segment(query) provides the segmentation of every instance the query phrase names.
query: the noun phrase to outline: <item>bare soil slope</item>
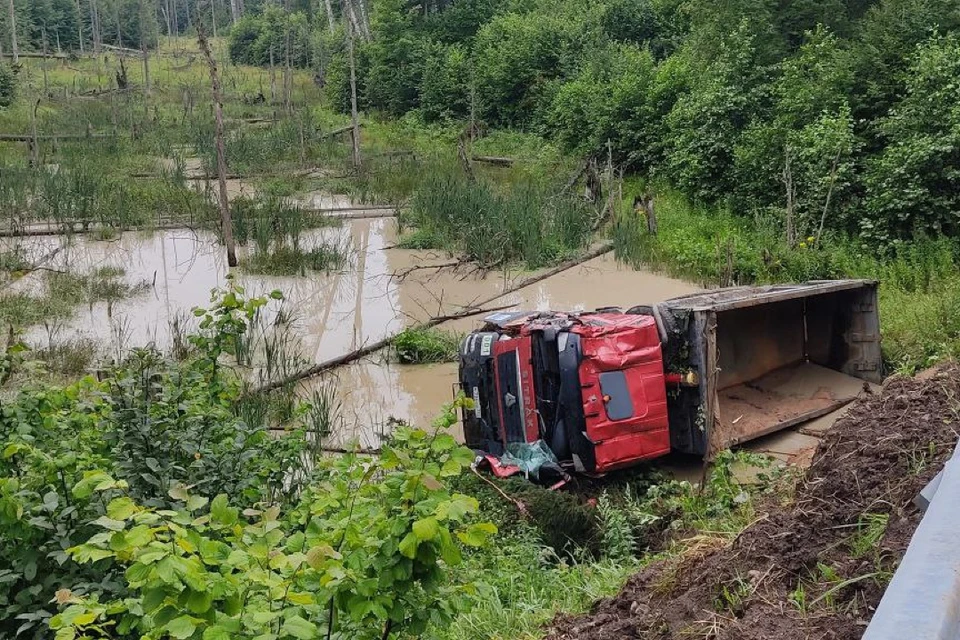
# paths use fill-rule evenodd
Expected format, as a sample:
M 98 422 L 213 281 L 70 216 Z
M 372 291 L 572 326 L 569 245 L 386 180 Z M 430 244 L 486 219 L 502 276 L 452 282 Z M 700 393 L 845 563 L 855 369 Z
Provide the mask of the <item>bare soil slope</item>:
M 792 501 L 786 505 L 771 502 L 758 508 L 758 519 L 727 546 L 705 552 L 689 551 L 678 558 L 657 562 L 633 577 L 616 597 L 599 601 L 587 615 L 556 618 L 547 633 L 550 640 L 667 639 L 713 638 L 732 640 L 843 640 L 860 638 L 921 517 L 911 502 L 954 451 L 960 423 L 960 366 L 950 365 L 921 379 L 892 378 L 879 394 L 861 398 L 824 438 Z

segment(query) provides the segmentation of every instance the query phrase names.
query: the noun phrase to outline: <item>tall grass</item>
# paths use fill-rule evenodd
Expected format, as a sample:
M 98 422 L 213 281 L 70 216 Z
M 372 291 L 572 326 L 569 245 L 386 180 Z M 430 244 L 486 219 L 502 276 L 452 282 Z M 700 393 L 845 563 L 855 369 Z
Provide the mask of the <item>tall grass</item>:
M 338 224 L 337 220 L 327 217 L 309 214 L 288 199 L 268 194 L 264 194 L 254 199 L 238 198 L 232 205 L 232 217 L 234 236 L 239 245 L 251 245 L 252 251 L 242 259 L 242 266 L 247 272 L 262 275 L 304 275 L 309 271 L 327 272 L 340 269 L 346 264 L 350 253 L 346 240 L 331 240 L 308 237 L 308 231 L 317 227 L 326 227 Z
M 122 229 L 174 222 L 202 223 L 213 218 L 213 207 L 204 195 L 174 177 L 155 180 L 133 180 L 125 175 L 113 175 L 102 168 L 111 161 L 97 153 L 69 159 L 56 166 L 36 169 L 15 165 L 0 166 L 0 225 L 17 232 L 32 223 L 47 223 L 68 232 L 79 226 L 86 228 L 93 226 Z
M 511 185 L 496 185 L 484 179 L 472 181 L 458 168 L 438 166 L 426 174 L 413 193 L 409 209 L 402 212 L 400 222 L 405 227 L 413 227 L 415 232 L 404 240 L 407 246 L 436 248 L 461 253 L 485 267 L 520 262 L 529 268 L 536 268 L 574 255 L 589 243 L 595 212 L 588 204 L 572 195 L 558 194 L 556 185 L 527 178 Z
M 113 267 L 101 267 L 82 274 L 54 271 L 46 272 L 39 295 L 22 292 L 0 294 L 0 326 L 10 326 L 18 329 L 40 324 L 49 323 L 69 317 L 77 306 L 99 302 L 111 303 L 140 294 L 149 288 L 149 283 L 143 281 L 131 283 L 123 279 L 124 271 Z
M 447 362 L 456 361 L 462 336 L 445 330 L 434 328 L 410 328 L 404 330 L 393 339 L 393 346 L 399 361 L 404 364 L 413 364 Z

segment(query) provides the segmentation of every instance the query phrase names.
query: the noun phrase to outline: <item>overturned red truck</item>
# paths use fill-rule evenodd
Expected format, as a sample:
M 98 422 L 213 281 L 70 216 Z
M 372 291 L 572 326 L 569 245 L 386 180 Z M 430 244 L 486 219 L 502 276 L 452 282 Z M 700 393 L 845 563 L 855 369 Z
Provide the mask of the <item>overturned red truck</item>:
M 882 373 L 876 282 L 860 280 L 840 280 L 777 286 L 725 288 L 676 298 L 654 305 L 580 312 L 499 312 L 484 319 L 484 326 L 466 337 L 460 349 L 460 386 L 472 403 L 462 414 L 466 443 L 492 461 L 495 472 L 499 461 L 518 447 L 534 444 L 548 451 L 561 472 L 603 473 L 664 455 L 672 451 L 708 457 L 718 450 L 819 417 L 853 400 L 866 382 L 880 382 Z

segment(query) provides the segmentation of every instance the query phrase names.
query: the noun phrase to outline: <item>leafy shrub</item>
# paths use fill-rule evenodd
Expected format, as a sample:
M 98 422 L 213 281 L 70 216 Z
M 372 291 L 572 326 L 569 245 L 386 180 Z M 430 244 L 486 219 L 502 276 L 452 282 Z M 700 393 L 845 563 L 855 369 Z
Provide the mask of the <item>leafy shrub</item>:
M 231 29 L 228 47 L 231 61 L 237 64 L 268 66 L 272 63 L 279 68 L 285 66 L 287 53 L 287 34 L 290 34 L 290 55 L 291 65 L 297 67 L 307 67 L 311 59 L 311 49 L 308 20 L 304 14 L 299 12 L 288 13 L 276 5 L 267 5 L 261 14 L 249 14 L 241 18 Z
M 563 13 L 552 5 L 549 10 L 529 14 L 509 13 L 498 16 L 483 26 L 477 34 L 474 49 L 474 69 L 477 93 L 482 101 L 481 112 L 488 122 L 512 126 L 523 125 L 531 122 L 538 109 L 547 103 L 546 97 L 550 93 L 550 81 L 561 77 L 572 65 L 574 58 L 583 44 L 585 15 L 582 11 Z
M 17 90 L 17 81 L 15 71 L 5 64 L 0 63 L 0 108 L 5 108 L 10 106 L 15 99 Z
M 267 633 L 279 638 L 315 638 L 325 631 L 340 637 L 379 638 L 395 633 L 421 635 L 429 625 L 444 626 L 464 602 L 470 585 L 448 582 L 445 570 L 462 562 L 462 548 L 482 546 L 496 528 L 488 523 L 470 521 L 478 506 L 475 499 L 447 491 L 440 479 L 454 477 L 473 461 L 473 454 L 440 429 L 432 434 L 400 427 L 380 456 L 370 461 L 351 456 L 321 459 L 317 483 L 288 515 L 275 506 L 241 511 L 222 493 L 210 501 L 181 487 L 170 491 L 178 505 L 170 511 L 145 508 L 122 494 L 107 503 L 107 515 L 96 523 L 103 531 L 69 550 L 70 557 L 80 563 L 109 564 L 123 568 L 129 596 L 111 601 L 60 593 L 66 608 L 51 620 L 50 627 L 88 634 L 115 624 L 118 631 L 161 636 L 255 638 Z M 456 420 L 451 408 L 444 424 Z
M 604 157 L 608 142 L 615 159 L 638 169 L 649 168 L 651 160 L 649 150 L 654 143 L 650 137 L 654 127 L 654 118 L 648 107 L 649 93 L 655 77 L 655 64 L 649 52 L 631 45 L 616 45 L 600 51 L 588 58 L 577 76 L 559 87 L 551 103 L 548 122 L 552 131 L 567 148 Z
M 420 88 L 420 110 L 427 121 L 466 118 L 470 114 L 473 97 L 471 62 L 468 53 L 462 45 L 445 45 L 434 44 L 426 53 Z
M 956 213 L 960 208 L 960 114 L 956 107 L 960 99 L 960 85 L 955 81 L 960 73 L 960 38 L 952 35 L 932 39 L 917 50 L 906 84 L 906 97 L 881 124 L 881 130 L 888 142 L 886 149 L 871 165 L 868 177 L 868 215 L 860 222 L 865 236 L 881 243 L 918 235 L 958 234 L 960 227 L 956 221 Z

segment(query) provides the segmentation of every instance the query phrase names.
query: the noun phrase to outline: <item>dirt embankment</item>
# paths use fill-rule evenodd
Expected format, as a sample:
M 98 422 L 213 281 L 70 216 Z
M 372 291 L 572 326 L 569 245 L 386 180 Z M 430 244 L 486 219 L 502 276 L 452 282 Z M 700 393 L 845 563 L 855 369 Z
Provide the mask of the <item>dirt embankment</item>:
M 960 431 L 960 366 L 952 365 L 922 379 L 895 378 L 887 382 L 880 394 L 861 399 L 821 442 L 812 464 L 788 506 L 771 502 L 758 508 L 758 519 L 730 544 L 709 552 L 691 550 L 680 557 L 656 563 L 632 578 L 618 596 L 598 602 L 590 613 L 575 617 L 558 617 L 549 628 L 549 640 L 675 639 L 708 638 L 731 640 L 843 640 L 860 638 L 921 517 L 911 501 L 951 455 Z

